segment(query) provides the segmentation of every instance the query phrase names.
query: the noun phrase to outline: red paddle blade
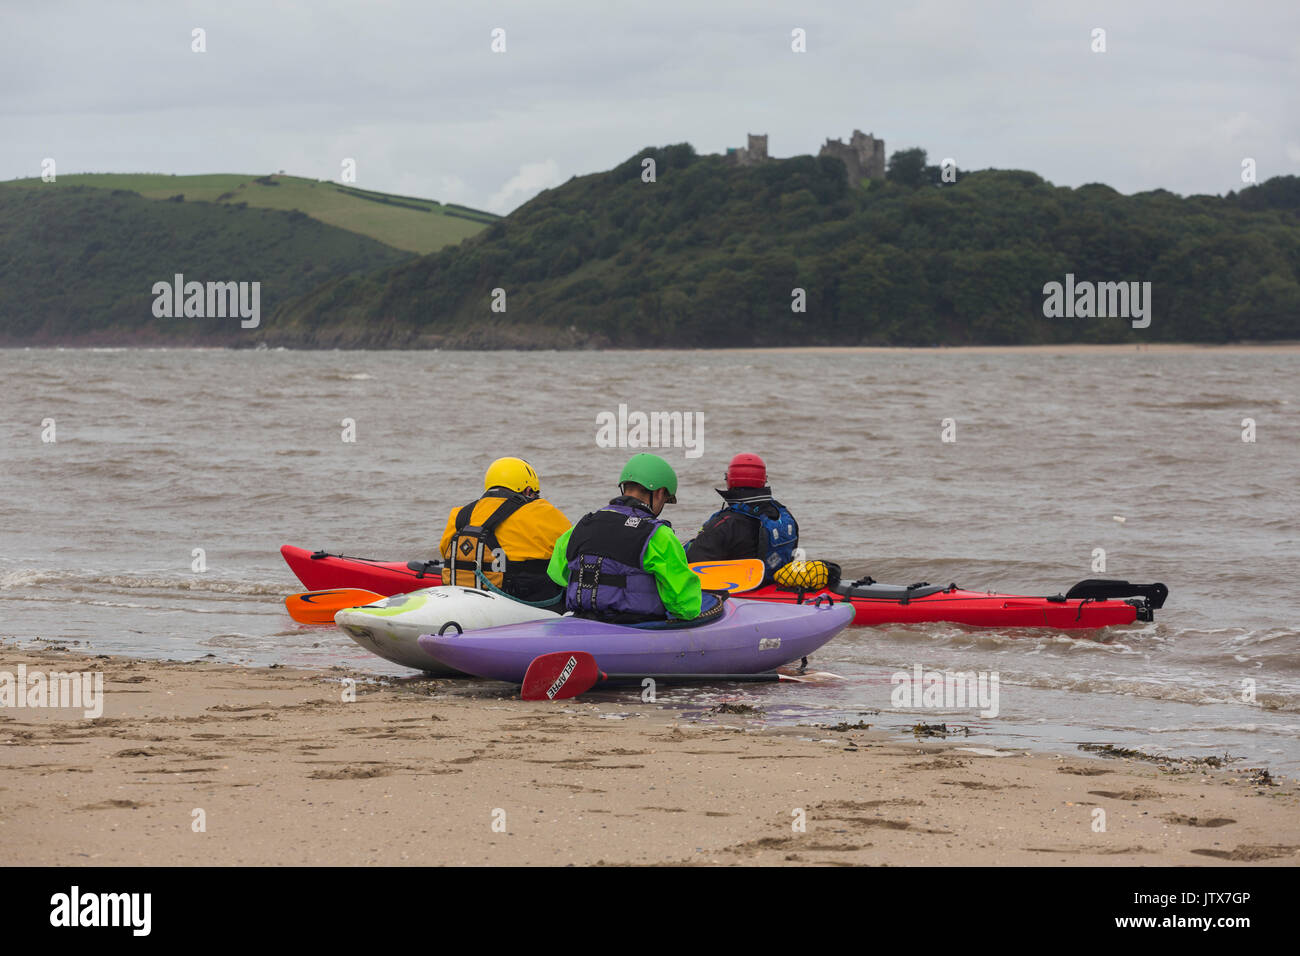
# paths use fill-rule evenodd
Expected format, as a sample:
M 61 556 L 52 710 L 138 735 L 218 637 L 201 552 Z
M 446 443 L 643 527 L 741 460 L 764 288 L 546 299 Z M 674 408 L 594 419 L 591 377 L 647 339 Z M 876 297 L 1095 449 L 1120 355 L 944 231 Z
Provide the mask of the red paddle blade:
M 521 697 L 525 700 L 558 700 L 574 697 L 586 691 L 605 676 L 599 669 L 593 656 L 585 652 L 555 652 L 536 657 L 529 665 L 522 684 Z

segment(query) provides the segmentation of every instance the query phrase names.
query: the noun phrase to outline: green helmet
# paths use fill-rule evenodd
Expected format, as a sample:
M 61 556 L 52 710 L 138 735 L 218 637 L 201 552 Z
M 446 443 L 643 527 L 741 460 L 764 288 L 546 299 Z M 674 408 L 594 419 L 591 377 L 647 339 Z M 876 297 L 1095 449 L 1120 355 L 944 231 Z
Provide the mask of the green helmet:
M 625 482 L 634 482 L 651 491 L 663 488 L 668 492 L 667 503 L 676 503 L 677 477 L 672 467 L 662 457 L 648 453 L 640 453 L 630 458 L 619 477 L 620 489 Z

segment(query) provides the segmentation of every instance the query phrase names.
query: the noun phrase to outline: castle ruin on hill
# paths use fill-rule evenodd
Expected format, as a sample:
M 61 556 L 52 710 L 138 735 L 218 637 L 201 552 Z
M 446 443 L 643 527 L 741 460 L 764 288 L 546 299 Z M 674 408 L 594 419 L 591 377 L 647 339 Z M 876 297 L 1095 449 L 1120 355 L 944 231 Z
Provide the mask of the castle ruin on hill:
M 850 184 L 856 184 L 865 179 L 883 180 L 885 173 L 885 144 L 883 140 L 855 129 L 848 144 L 838 139 L 828 139 L 819 152 L 819 156 L 833 156 L 842 160 L 846 167 Z
M 848 182 L 854 186 L 865 180 L 880 180 L 885 178 L 885 141 L 855 129 L 848 144 L 838 139 L 827 139 L 817 156 L 833 156 L 844 162 Z M 768 153 L 768 135 L 748 134 L 746 148 L 728 148 L 725 155 L 728 162 L 741 166 L 758 165 L 772 160 Z
M 747 141 L 748 145 L 744 148 L 727 148 L 726 158 L 737 165 L 745 166 L 754 165 L 768 161 L 768 138 L 767 134 L 760 135 L 748 134 Z

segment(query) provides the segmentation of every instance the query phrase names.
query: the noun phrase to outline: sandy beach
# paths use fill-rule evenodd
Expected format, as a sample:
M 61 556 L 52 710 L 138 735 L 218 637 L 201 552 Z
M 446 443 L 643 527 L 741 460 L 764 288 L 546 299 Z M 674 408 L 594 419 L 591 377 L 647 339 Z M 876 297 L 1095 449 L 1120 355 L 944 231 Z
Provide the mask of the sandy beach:
M 104 709 L 98 720 L 67 709 L 4 707 L 0 712 L 4 775 L 0 790 L 0 863 L 7 865 L 545 864 L 872 865 L 1295 865 L 1300 848 L 1300 787 L 1288 780 L 1272 784 L 1247 768 L 1164 767 L 1142 760 L 994 751 L 956 739 L 927 740 L 865 728 L 765 728 L 760 714 L 718 714 L 696 721 L 627 692 L 624 702 L 540 704 L 497 696 L 505 685 L 484 685 L 484 695 L 445 694 L 446 683 L 416 678 L 383 686 L 360 681 L 350 702 L 348 673 L 94 657 L 7 648 L 0 671 L 99 671 L 104 675 Z

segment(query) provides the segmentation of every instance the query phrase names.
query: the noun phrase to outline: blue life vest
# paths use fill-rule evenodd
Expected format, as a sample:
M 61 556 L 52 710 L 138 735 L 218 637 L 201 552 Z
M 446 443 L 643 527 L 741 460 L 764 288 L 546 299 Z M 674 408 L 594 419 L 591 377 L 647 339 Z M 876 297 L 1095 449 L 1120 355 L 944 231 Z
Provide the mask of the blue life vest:
M 770 572 L 775 570 L 794 560 L 794 551 L 798 545 L 798 525 L 788 509 L 773 499 L 761 504 L 772 504 L 778 512 L 776 517 L 769 516 L 760 505 L 743 502 L 731 502 L 725 509 L 749 516 L 757 520 L 760 526 L 759 541 L 759 555 Z

